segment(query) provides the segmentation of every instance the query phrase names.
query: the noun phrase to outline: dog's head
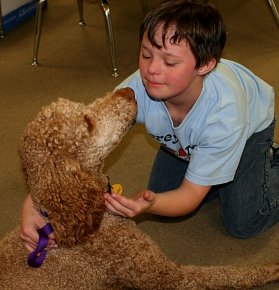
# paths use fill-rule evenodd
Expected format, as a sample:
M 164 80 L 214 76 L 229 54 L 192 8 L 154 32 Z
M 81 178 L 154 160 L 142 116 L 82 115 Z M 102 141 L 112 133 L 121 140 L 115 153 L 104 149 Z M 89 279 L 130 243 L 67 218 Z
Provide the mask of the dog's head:
M 55 232 L 55 236 L 59 244 L 72 245 L 84 241 L 98 229 L 105 210 L 103 199 L 103 194 L 107 189 L 107 181 L 102 172 L 104 160 L 112 150 L 116 147 L 135 120 L 137 108 L 134 93 L 131 89 L 125 88 L 95 100 L 92 104 L 86 105 L 61 99 L 43 108 L 36 117 L 27 127 L 21 141 L 20 152 L 27 181 L 36 209 L 46 211 Z

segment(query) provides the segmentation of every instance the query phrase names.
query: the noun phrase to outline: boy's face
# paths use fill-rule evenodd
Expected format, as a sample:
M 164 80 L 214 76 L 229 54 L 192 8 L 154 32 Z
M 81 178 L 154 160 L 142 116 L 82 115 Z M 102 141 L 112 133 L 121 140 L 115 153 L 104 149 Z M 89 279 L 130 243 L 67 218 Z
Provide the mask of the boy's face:
M 163 47 L 159 49 L 153 46 L 148 39 L 147 34 L 144 33 L 141 45 L 139 60 L 139 67 L 144 85 L 149 95 L 156 99 L 159 99 L 165 101 L 176 100 L 178 101 L 198 97 L 202 88 L 202 79 L 199 70 L 195 68 L 196 64 L 195 58 L 186 41 L 182 41 L 178 44 L 170 44 L 170 38 L 174 32 L 173 28 L 168 30 L 165 42 L 166 46 L 164 47 L 162 43 L 162 29 L 160 25 L 155 34 L 155 41 Z

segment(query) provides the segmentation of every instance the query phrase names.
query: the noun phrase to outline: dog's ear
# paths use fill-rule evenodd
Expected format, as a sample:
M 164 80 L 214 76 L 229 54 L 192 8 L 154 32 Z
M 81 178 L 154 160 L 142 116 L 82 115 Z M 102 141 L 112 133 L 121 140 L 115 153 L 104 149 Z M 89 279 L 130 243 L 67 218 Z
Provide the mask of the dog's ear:
M 103 198 L 103 193 L 105 192 L 104 181 L 93 176 L 83 169 L 77 160 L 74 160 L 66 156 L 57 156 L 57 159 L 50 159 L 41 171 L 37 183 L 31 191 L 35 205 L 47 212 L 48 218 L 54 229 L 54 233 L 58 243 L 71 246 L 75 244 L 83 242 L 99 228 L 105 209 Z
M 95 122 L 89 115 L 85 114 L 84 117 L 84 119 L 87 125 L 88 131 L 90 133 L 94 130 L 95 126 Z

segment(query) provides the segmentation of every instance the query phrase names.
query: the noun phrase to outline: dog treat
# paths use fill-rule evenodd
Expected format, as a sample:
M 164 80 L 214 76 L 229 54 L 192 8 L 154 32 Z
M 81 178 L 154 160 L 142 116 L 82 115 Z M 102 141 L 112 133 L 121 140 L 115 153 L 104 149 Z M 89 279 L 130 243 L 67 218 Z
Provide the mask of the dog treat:
M 113 192 L 118 194 L 121 195 L 123 194 L 123 189 L 122 185 L 117 183 L 118 184 L 114 184 L 112 187 Z

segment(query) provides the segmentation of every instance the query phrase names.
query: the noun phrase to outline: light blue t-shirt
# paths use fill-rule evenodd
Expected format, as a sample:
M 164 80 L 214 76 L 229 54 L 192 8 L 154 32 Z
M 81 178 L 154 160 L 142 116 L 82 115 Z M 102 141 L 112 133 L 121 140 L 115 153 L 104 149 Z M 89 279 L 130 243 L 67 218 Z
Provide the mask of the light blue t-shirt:
M 137 121 L 144 124 L 149 134 L 174 154 L 179 157 L 189 161 L 189 165 L 185 177 L 193 183 L 201 185 L 213 185 L 225 183 L 233 180 L 238 165 L 247 140 L 253 133 L 261 131 L 269 125 L 274 118 L 274 93 L 273 88 L 240 64 L 222 58 L 216 68 L 205 77 L 201 94 L 195 104 L 182 122 L 178 127 L 174 126 L 163 101 L 153 100 L 147 93 L 143 85 L 139 71 L 137 71 L 124 81 L 117 88 L 130 87 L 134 90 L 138 105 Z

